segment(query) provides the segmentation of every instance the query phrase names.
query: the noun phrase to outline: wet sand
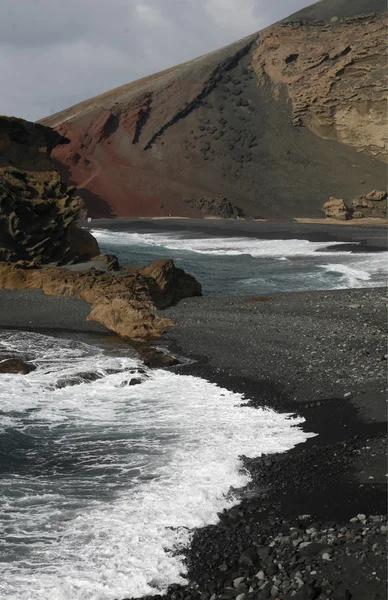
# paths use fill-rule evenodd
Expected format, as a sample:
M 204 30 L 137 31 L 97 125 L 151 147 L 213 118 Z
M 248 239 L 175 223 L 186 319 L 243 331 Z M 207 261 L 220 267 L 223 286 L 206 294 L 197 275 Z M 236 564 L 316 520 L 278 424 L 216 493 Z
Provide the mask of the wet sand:
M 85 320 L 91 311 L 91 304 L 77 297 L 46 295 L 41 289 L 29 289 L 25 290 L 0 290 L 0 328 L 8 328 L 41 331 L 42 330 L 94 333 L 111 334 L 108 329 L 99 323 Z

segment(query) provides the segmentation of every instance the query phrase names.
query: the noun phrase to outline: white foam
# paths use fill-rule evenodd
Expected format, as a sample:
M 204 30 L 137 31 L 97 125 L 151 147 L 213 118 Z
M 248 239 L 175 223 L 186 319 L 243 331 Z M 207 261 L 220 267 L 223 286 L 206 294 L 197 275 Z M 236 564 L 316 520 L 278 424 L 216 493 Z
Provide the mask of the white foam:
M 171 554 L 170 549 L 187 545 L 190 539 L 189 529 L 217 522 L 217 512 L 237 501 L 226 497 L 230 486 L 239 487 L 248 482 L 248 474 L 241 472 L 240 456 L 285 451 L 310 437 L 299 428 L 302 419 L 264 409 L 241 407 L 242 396 L 195 377 L 178 375 L 168 371 L 148 371 L 141 385 L 121 387 L 128 378 L 128 369 L 136 369 L 140 364 L 123 356 L 108 356 L 93 346 L 33 334 L 4 332 L 0 339 L 8 350 L 28 351 L 40 368 L 26 376 L 16 375 L 2 377 L 0 426 L 12 428 L 12 436 L 32 436 L 31 453 L 32 469 L 4 477 L 0 486 L 5 542 L 0 548 L 0 557 L 8 546 L 14 554 L 0 565 L 0 597 L 15 600 L 108 600 L 160 592 L 171 582 L 184 582 L 182 556 Z M 57 389 L 55 385 L 59 378 L 88 370 L 92 367 L 102 373 L 111 368 L 123 369 L 93 382 Z
M 335 288 L 350 288 L 383 286 L 387 284 L 388 258 L 387 252 L 379 253 L 366 255 L 367 259 L 359 256 L 345 264 L 341 263 L 329 263 L 320 265 L 321 269 L 328 273 L 334 274 L 337 279 Z
M 265 257 L 277 257 L 317 255 L 319 251 L 330 246 L 330 242 L 313 242 L 306 240 L 292 239 L 266 240 L 247 237 L 229 237 L 195 238 L 188 237 L 184 234 L 170 233 L 163 234 L 118 232 L 100 229 L 95 229 L 91 232 L 98 240 L 101 245 L 110 244 L 121 246 L 131 246 L 142 245 L 167 248 L 173 250 L 184 250 L 202 254 L 238 256 L 239 255 L 249 255 L 256 258 Z M 341 254 L 350 254 L 345 249 Z
M 153 255 L 165 256 L 165 248 L 172 254 L 175 260 L 189 260 L 188 269 L 197 268 L 199 277 L 205 289 L 217 294 L 224 292 L 225 284 L 228 284 L 228 293 L 251 293 L 256 289 L 261 292 L 291 291 L 313 289 L 337 289 L 353 287 L 372 287 L 386 285 L 388 270 L 388 253 L 353 253 L 346 249 L 346 242 L 336 243 L 336 247 L 344 245 L 344 250 L 330 253 L 330 243 L 295 239 L 283 240 L 262 240 L 254 238 L 241 237 L 195 238 L 189 233 L 162 233 L 164 234 L 118 232 L 97 229 L 92 232 L 98 239 L 101 246 L 110 252 L 119 252 L 121 260 L 126 260 L 126 254 L 131 255 L 131 250 L 143 250 L 149 248 Z M 227 274 L 223 268 L 218 272 L 214 264 L 203 266 L 200 261 L 203 255 L 218 257 L 241 257 L 240 263 L 234 262 Z M 258 259 L 253 264 L 244 259 L 248 256 Z M 326 262 L 330 256 L 330 263 Z

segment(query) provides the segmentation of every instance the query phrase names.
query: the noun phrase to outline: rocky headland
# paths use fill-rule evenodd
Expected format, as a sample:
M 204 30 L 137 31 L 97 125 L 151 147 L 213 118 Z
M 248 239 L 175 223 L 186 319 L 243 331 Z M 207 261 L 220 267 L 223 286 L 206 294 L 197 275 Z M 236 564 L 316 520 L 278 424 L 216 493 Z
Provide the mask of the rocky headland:
M 171 320 L 156 316 L 155 309 L 169 307 L 188 295 L 201 295 L 201 286 L 194 278 L 177 268 L 171 260 L 157 260 L 142 269 L 127 265 L 121 267 L 115 257 L 101 255 L 97 242 L 91 234 L 77 225 L 78 218 L 84 214 L 83 200 L 75 194 L 75 187 L 67 184 L 55 167 L 51 158 L 52 149 L 69 141 L 50 128 L 15 118 L 0 117 L 0 289 L 17 290 L 34 288 L 43 290 L 47 294 L 77 296 L 92 304 L 88 318 L 102 324 L 120 336 L 140 340 L 158 337 L 166 326 L 172 324 Z
M 67 264 L 91 258 L 99 254 L 98 244 L 90 233 L 75 226 L 83 206 L 83 202 L 75 193 L 75 186 L 68 185 L 54 167 L 50 155 L 55 146 L 68 143 L 68 141 L 50 128 L 20 119 L 0 116 L 0 261 L 17 262 L 22 266 L 41 265 L 49 263 L 60 264 Z
M 331 197 L 342 199 L 350 209 L 354 200 L 376 190 L 386 190 L 386 54 L 385 50 L 386 4 L 383 0 L 322 0 L 280 22 L 220 50 L 112 90 L 41 120 L 70 140 L 70 144 L 57 146 L 52 152 L 62 173 L 75 183 L 91 218 L 138 216 L 232 217 L 241 216 L 271 219 L 301 217 L 324 218 L 323 204 Z M 354 216 L 360 219 L 367 213 L 355 206 Z

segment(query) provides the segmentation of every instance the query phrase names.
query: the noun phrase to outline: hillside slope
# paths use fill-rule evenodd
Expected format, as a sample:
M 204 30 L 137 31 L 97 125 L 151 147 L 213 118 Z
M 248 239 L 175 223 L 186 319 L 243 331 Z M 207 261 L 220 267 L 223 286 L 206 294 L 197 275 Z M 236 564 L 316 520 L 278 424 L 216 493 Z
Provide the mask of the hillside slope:
M 349 201 L 357 196 L 386 186 L 385 148 L 386 112 L 384 80 L 386 61 L 385 51 L 386 3 L 382 0 L 323 0 L 277 24 L 227 47 L 157 74 L 122 86 L 42 120 L 70 140 L 70 145 L 56 147 L 52 153 L 61 172 L 75 183 L 92 217 L 123 216 L 203 216 L 207 213 L 240 214 L 235 205 L 247 216 L 270 218 L 322 217 L 322 204 L 332 195 Z

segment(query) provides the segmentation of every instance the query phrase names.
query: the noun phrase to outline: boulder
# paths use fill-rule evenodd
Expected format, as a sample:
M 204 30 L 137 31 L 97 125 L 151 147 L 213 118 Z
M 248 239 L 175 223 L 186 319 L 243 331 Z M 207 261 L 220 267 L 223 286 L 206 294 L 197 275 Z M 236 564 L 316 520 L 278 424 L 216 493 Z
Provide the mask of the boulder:
M 93 236 L 88 230 L 78 226 L 76 220 L 68 226 L 66 234 L 66 241 L 71 251 L 71 253 L 77 257 L 77 261 L 81 261 L 88 260 L 97 256 L 101 256 L 97 240 Z
M 326 218 L 332 218 L 338 220 L 348 220 L 350 217 L 349 209 L 347 207 L 343 199 L 338 199 L 334 197 L 330 197 L 328 201 L 324 204 L 323 208 L 325 213 Z
M 361 195 L 353 200 L 352 203 L 353 209 L 352 218 L 370 217 L 375 218 L 387 218 L 387 195 L 383 192 L 377 192 L 376 190 L 366 195 Z
M 0 374 L 10 373 L 13 374 L 27 374 L 35 370 L 37 368 L 32 364 L 26 362 L 19 358 L 10 358 L 0 362 Z
M 150 368 L 164 368 L 178 365 L 181 362 L 177 358 L 169 354 L 157 349 L 153 347 L 139 347 L 138 351 L 145 365 Z
M 100 254 L 93 258 L 94 263 L 99 265 L 99 266 L 103 267 L 103 270 L 110 271 L 117 271 L 121 268 L 118 260 L 116 256 L 108 254 L 106 255 Z
M 367 200 L 377 201 L 381 201 L 385 199 L 387 199 L 388 195 L 387 191 L 383 190 L 374 190 L 365 195 Z
M 140 270 L 141 274 L 147 278 L 152 299 L 155 304 L 158 308 L 164 308 L 174 305 L 182 299 L 189 297 L 202 295 L 201 285 L 193 276 L 188 274 L 181 269 L 176 267 L 172 259 L 160 259 L 152 262 L 148 265 Z
M 365 198 L 365 196 L 359 196 L 359 197 L 355 199 L 352 201 L 352 205 L 355 210 L 363 210 L 367 209 L 368 210 L 372 210 L 374 206 L 373 202 L 370 201 Z

